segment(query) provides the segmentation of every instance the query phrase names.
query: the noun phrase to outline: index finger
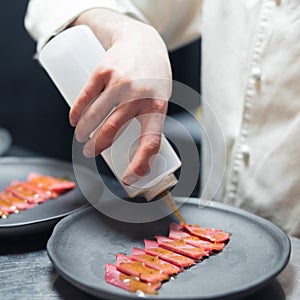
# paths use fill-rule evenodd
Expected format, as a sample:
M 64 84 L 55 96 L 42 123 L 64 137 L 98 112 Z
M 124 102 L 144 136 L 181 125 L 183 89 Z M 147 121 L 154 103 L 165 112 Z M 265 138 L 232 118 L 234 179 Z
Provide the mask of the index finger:
M 99 71 L 97 68 L 91 75 L 88 81 L 80 93 L 73 106 L 70 111 L 69 116 L 70 123 L 72 126 L 76 126 L 79 119 L 82 114 L 85 110 L 99 95 L 104 89 L 109 77 L 109 71 Z
M 136 182 L 139 178 L 143 176 L 149 171 L 151 164 L 151 160 L 159 151 L 161 143 L 161 138 L 164 118 L 165 116 L 163 114 L 155 113 L 145 115 L 137 117 L 141 123 L 141 131 L 139 145 L 134 155 L 132 160 L 123 175 L 123 179 L 122 180 L 125 185 L 131 185 Z

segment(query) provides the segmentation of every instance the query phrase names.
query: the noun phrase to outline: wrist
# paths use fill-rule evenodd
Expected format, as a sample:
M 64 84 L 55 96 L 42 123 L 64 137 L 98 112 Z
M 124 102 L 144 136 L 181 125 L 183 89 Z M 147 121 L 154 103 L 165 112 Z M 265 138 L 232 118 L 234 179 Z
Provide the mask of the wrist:
M 110 48 L 114 43 L 118 39 L 122 36 L 124 31 L 123 28 L 129 23 L 134 22 L 134 20 L 127 16 L 107 8 L 94 8 L 83 12 L 81 15 L 76 18 L 70 26 L 82 25 L 86 25 L 90 27 L 101 43 L 106 50 Z

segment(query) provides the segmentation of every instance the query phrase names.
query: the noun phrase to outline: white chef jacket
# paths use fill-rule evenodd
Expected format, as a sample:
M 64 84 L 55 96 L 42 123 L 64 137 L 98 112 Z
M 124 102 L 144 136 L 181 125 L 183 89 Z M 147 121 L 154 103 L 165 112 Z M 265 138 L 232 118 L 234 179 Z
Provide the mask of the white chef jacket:
M 211 144 L 203 142 L 203 182 L 208 184 L 204 198 L 213 197 L 217 200 L 241 207 L 271 220 L 290 234 L 300 237 L 300 148 L 298 141 L 300 134 L 300 6 L 298 0 L 130 0 L 30 0 L 25 21 L 26 28 L 37 41 L 39 50 L 49 38 L 62 30 L 82 12 L 93 7 L 106 7 L 129 15 L 153 26 L 159 31 L 170 51 L 202 36 L 202 94 L 205 100 L 203 104 L 203 122 Z M 224 136 L 220 135 L 214 124 L 220 123 Z M 215 164 L 210 170 L 212 156 Z M 217 122 L 210 112 L 214 112 Z

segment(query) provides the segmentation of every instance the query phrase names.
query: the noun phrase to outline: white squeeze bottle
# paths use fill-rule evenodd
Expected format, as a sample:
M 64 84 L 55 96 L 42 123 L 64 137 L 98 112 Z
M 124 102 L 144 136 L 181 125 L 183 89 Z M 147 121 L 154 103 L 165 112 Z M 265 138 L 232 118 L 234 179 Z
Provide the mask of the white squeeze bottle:
M 80 25 L 67 29 L 50 40 L 41 51 L 38 58 L 41 64 L 47 72 L 69 105 L 71 107 L 90 76 L 92 72 L 102 59 L 105 53 L 104 49 L 90 28 L 84 25 Z M 171 205 L 172 199 L 168 190 L 178 182 L 173 173 L 181 166 L 181 162 L 166 138 L 162 137 L 160 150 L 151 162 L 151 171 L 131 186 L 123 185 L 121 179 L 129 163 L 129 158 L 123 153 L 132 153 L 132 148 L 139 136 L 140 128 L 140 123 L 134 118 L 129 125 L 119 137 L 114 142 L 112 146 L 101 153 L 102 156 L 124 188 L 130 197 L 134 197 L 141 194 L 149 201 L 160 194 Z

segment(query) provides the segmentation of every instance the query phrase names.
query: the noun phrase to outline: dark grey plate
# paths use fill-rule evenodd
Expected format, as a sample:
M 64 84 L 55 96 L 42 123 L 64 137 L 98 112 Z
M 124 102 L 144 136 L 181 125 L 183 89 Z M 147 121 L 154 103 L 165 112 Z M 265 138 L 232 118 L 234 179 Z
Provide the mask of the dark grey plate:
M 190 199 L 179 208 L 188 223 L 199 223 L 203 226 L 219 228 L 232 233 L 231 240 L 222 252 L 207 259 L 178 275 L 175 279 L 163 284 L 157 295 L 145 297 L 151 299 L 232 299 L 250 293 L 266 284 L 283 270 L 288 261 L 290 254 L 290 242 L 288 236 L 276 226 L 261 218 L 242 210 L 214 202 L 203 208 L 199 208 L 199 199 Z M 172 215 L 155 222 L 138 224 L 126 223 L 114 220 L 105 216 L 92 207 L 90 207 L 68 217 L 58 223 L 47 245 L 48 254 L 57 271 L 66 279 L 79 288 L 95 296 L 106 299 L 138 299 L 137 295 L 123 290 L 106 283 L 104 277 L 104 269 L 105 263 L 115 263 L 115 254 L 120 253 L 130 254 L 132 247 L 143 247 L 143 238 L 152 239 L 156 233 L 167 234 L 169 224 L 177 219 Z M 119 201 L 113 200 L 102 204 L 111 208 L 118 209 L 116 205 Z M 176 201 L 183 203 L 181 199 L 176 197 Z M 136 213 L 133 209 L 132 214 Z
M 11 135 L 10 135 L 9 131 L 3 128 L 0 128 L 0 156 L 6 153 L 6 151 L 10 148 L 12 141 Z
M 77 187 L 76 188 L 64 194 L 53 200 L 50 200 L 35 207 L 21 212 L 18 214 L 12 214 L 6 219 L 0 219 L 0 237 L 5 236 L 13 236 L 27 234 L 31 234 L 51 228 L 63 217 L 75 211 L 88 203 Z M 58 160 L 43 158 L 27 158 L 8 157 L 0 159 L 0 192 L 9 185 L 12 180 L 25 181 L 29 173 L 33 172 L 62 177 L 67 177 L 75 181 L 72 164 Z M 87 185 L 93 185 L 93 174 L 87 170 L 82 170 L 86 172 L 86 176 L 84 176 Z

